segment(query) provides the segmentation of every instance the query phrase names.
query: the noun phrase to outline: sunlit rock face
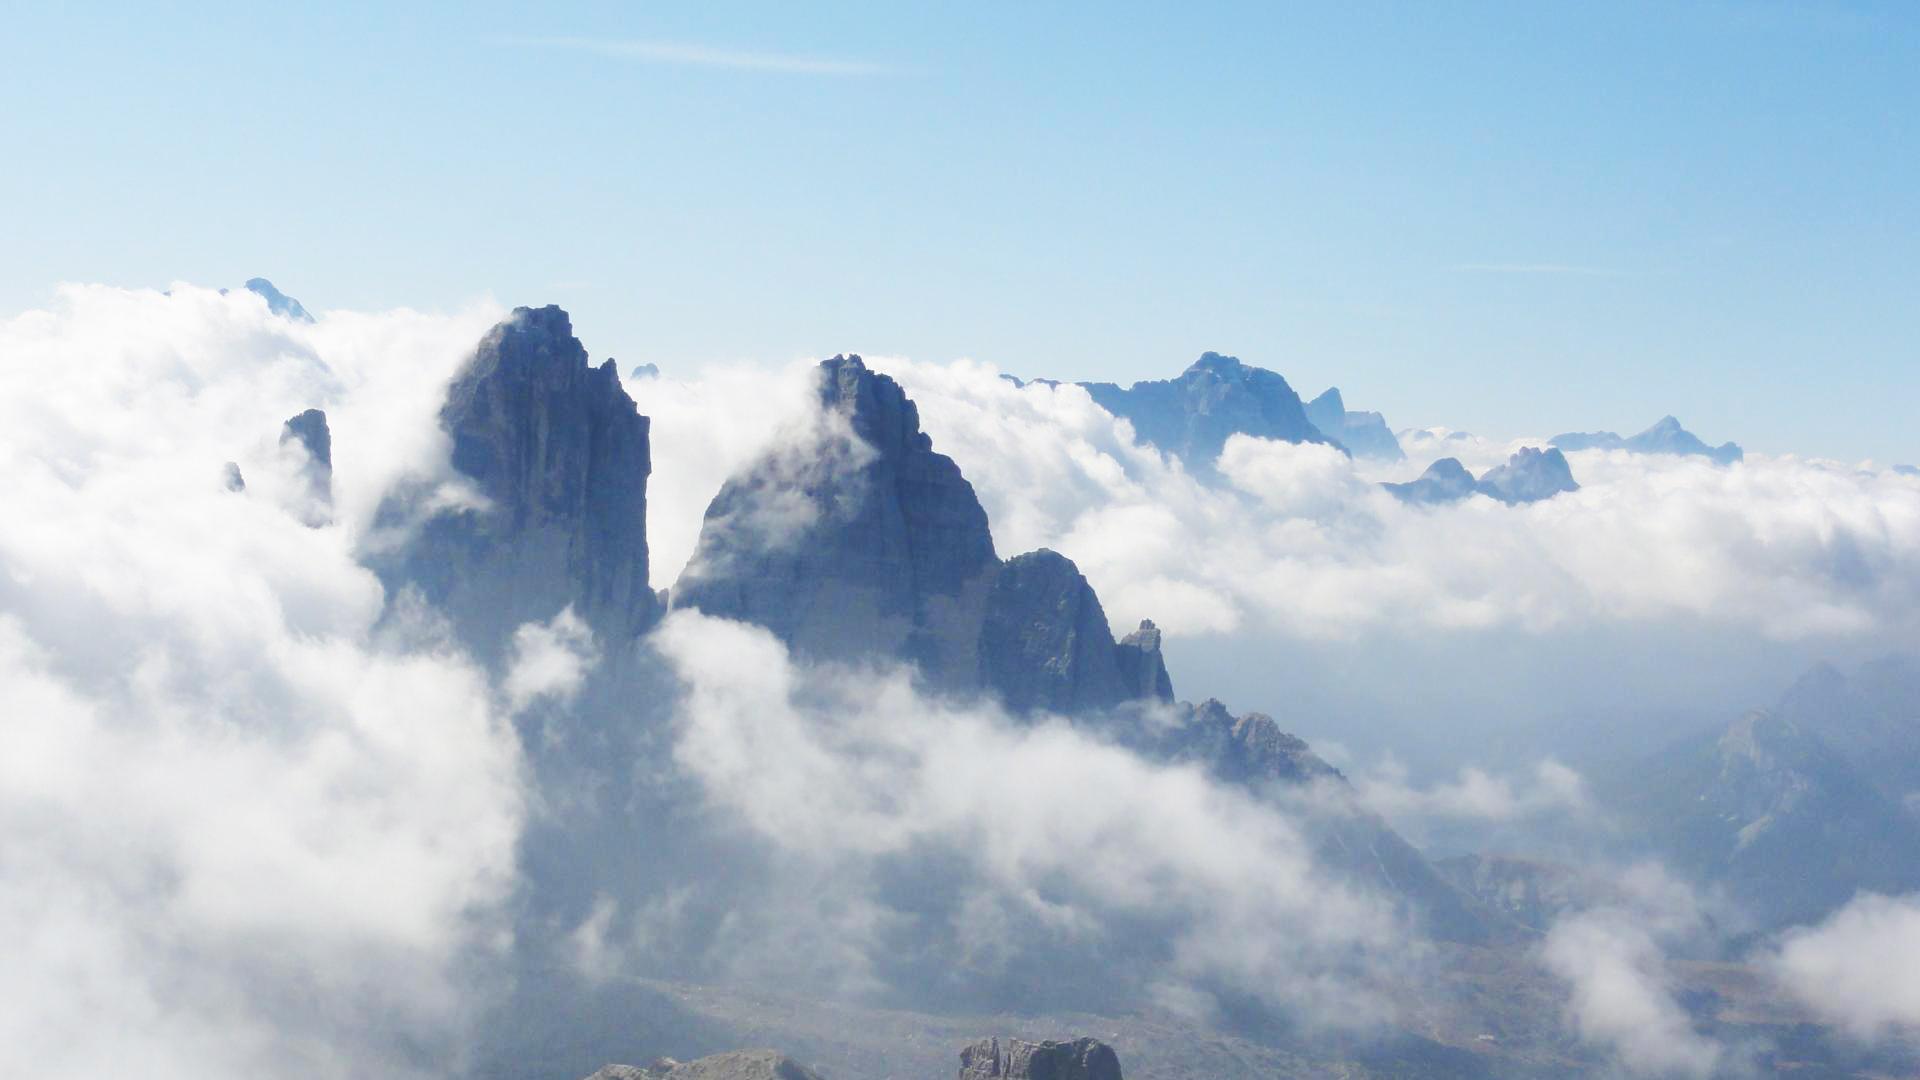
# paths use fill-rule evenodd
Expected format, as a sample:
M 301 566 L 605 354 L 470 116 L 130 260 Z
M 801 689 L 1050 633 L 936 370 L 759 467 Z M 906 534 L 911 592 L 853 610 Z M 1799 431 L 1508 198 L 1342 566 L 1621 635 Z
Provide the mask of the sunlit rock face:
M 1124 389 L 1112 383 L 1081 383 L 1105 410 L 1131 422 L 1140 440 L 1181 458 L 1190 472 L 1210 476 L 1229 436 L 1243 434 L 1292 443 L 1334 443 L 1308 417 L 1303 402 L 1283 377 L 1272 371 L 1246 365 L 1238 359 L 1208 351 L 1175 380 L 1139 381 Z
M 426 491 L 414 491 L 391 500 L 380 514 L 389 526 L 408 529 L 405 545 L 376 562 L 391 589 L 416 587 L 428 602 L 446 612 L 465 641 L 485 656 L 496 656 L 515 628 L 528 621 L 547 621 L 570 604 L 606 644 L 628 643 L 656 621 L 659 605 L 649 586 L 645 527 L 650 425 L 623 388 L 612 360 L 593 367 L 564 310 L 519 308 L 489 332 L 450 385 L 438 419 L 451 444 L 451 467 L 470 492 L 458 505 L 438 506 Z

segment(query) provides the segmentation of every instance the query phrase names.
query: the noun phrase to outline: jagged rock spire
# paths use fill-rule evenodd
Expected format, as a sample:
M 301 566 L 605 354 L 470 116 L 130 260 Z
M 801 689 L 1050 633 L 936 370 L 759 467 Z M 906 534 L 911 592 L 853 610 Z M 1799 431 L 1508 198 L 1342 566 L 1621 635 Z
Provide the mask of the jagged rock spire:
M 451 616 L 467 642 L 488 657 L 497 654 L 515 627 L 528 620 L 547 620 L 571 604 L 606 646 L 617 650 L 652 624 L 659 611 L 650 584 L 645 528 L 647 479 L 650 471 L 649 423 L 626 392 L 611 360 L 594 367 L 561 307 L 519 308 L 489 331 L 449 387 L 439 420 L 451 443 L 451 467 L 484 499 L 484 505 L 431 513 L 382 573 L 391 586 L 414 586 Z M 424 493 L 414 492 L 410 504 L 383 507 L 382 518 L 390 523 L 421 515 Z

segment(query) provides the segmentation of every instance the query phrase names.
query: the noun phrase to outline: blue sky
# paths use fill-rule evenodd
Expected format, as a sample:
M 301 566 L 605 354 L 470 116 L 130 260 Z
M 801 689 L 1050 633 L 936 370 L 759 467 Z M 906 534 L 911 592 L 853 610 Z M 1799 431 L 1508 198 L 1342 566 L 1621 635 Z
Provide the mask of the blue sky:
M 489 294 L 506 303 L 563 303 L 592 353 L 686 370 L 723 358 L 779 359 L 848 349 L 940 360 L 972 355 L 1021 374 L 1125 381 L 1173 374 L 1206 348 L 1281 370 L 1306 395 L 1337 382 L 1354 407 L 1382 409 L 1395 426 L 1441 424 L 1492 434 L 1642 426 L 1671 411 L 1709 441 L 1851 458 L 1920 460 L 1920 14 L 1906 4 L 1446 4 L 1442 5 L 748 5 L 264 5 L 203 8 L 20 5 L 0 38 L 0 312 L 44 303 L 56 281 L 232 284 L 262 273 L 313 307 L 449 307 Z

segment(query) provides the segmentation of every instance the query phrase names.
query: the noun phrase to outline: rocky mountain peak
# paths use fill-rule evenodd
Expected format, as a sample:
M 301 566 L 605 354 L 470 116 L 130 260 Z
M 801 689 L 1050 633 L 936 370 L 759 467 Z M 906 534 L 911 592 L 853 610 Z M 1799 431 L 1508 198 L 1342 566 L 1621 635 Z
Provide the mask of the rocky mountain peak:
M 330 472 L 332 467 L 331 452 L 332 442 L 330 430 L 325 412 L 316 408 L 310 408 L 285 421 L 283 425 L 280 441 L 283 445 L 291 441 L 298 441 L 311 461 Z
M 299 301 L 281 292 L 268 280 L 262 277 L 255 277 L 245 282 L 243 286 L 246 290 L 262 297 L 266 302 L 270 312 L 299 322 L 311 323 L 315 320 Z
M 1141 696 L 1172 696 L 1155 634 L 1126 645 L 1116 642 L 1096 593 L 1069 558 L 1045 549 L 1002 562 L 996 558 L 985 512 L 957 465 L 920 430 L 917 408 L 894 379 L 868 369 L 858 356 L 841 354 L 819 365 L 819 400 L 828 431 L 787 439 L 728 481 L 708 509 L 694 556 L 672 593 L 673 605 L 764 625 L 802 656 L 842 660 L 889 658 L 911 662 L 931 685 L 946 691 L 989 691 L 1011 710 L 1074 713 L 1110 708 Z M 861 452 L 847 453 L 838 440 L 856 442 Z
M 1447 457 L 1435 460 L 1416 480 L 1399 483 L 1384 483 L 1383 487 L 1402 501 L 1426 505 L 1450 503 L 1466 498 L 1477 490 L 1477 481 L 1457 458 Z
M 1479 491 L 1509 505 L 1539 501 L 1560 493 L 1579 490 L 1565 457 L 1558 447 L 1550 447 L 1544 450 L 1533 447 L 1523 447 L 1509 458 L 1508 462 L 1483 474 L 1476 485 Z
M 438 418 L 451 444 L 451 468 L 481 497 L 482 503 L 435 510 L 427 492 L 411 491 L 382 507 L 383 521 L 408 523 L 414 530 L 406 546 L 379 566 L 391 587 L 413 586 L 449 614 L 467 642 L 489 657 L 499 651 L 514 628 L 527 621 L 545 621 L 571 604 L 606 645 L 617 647 L 651 626 L 658 610 L 649 582 L 645 534 L 646 484 L 650 470 L 649 423 L 623 388 L 612 360 L 593 367 L 564 309 L 519 307 L 487 333 L 450 385 Z
M 1272 371 L 1247 365 L 1234 357 L 1208 351 L 1175 379 L 1137 382 L 1124 389 L 1113 383 L 1080 383 L 1099 405 L 1115 416 L 1130 420 L 1139 439 L 1182 459 L 1188 469 L 1204 477 L 1214 474 L 1218 456 L 1230 435 L 1243 434 L 1289 442 L 1339 445 L 1308 420 L 1302 401 L 1283 377 Z

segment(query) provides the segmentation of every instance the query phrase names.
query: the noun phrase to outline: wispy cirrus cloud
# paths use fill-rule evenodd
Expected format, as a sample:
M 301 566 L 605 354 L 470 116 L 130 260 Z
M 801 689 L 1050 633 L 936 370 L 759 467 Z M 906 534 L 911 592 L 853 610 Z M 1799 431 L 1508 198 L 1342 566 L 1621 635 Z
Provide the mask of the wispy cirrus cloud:
M 1631 276 L 1630 272 L 1622 269 L 1587 265 L 1545 262 L 1541 263 L 1459 263 L 1448 267 L 1452 272 L 1527 275 L 1545 275 L 1619 277 Z
M 605 39 L 577 36 L 511 37 L 510 43 L 524 46 L 582 52 L 645 63 L 817 76 L 867 76 L 885 73 L 890 69 L 880 64 L 790 53 L 724 49 L 683 42 L 637 39 Z

